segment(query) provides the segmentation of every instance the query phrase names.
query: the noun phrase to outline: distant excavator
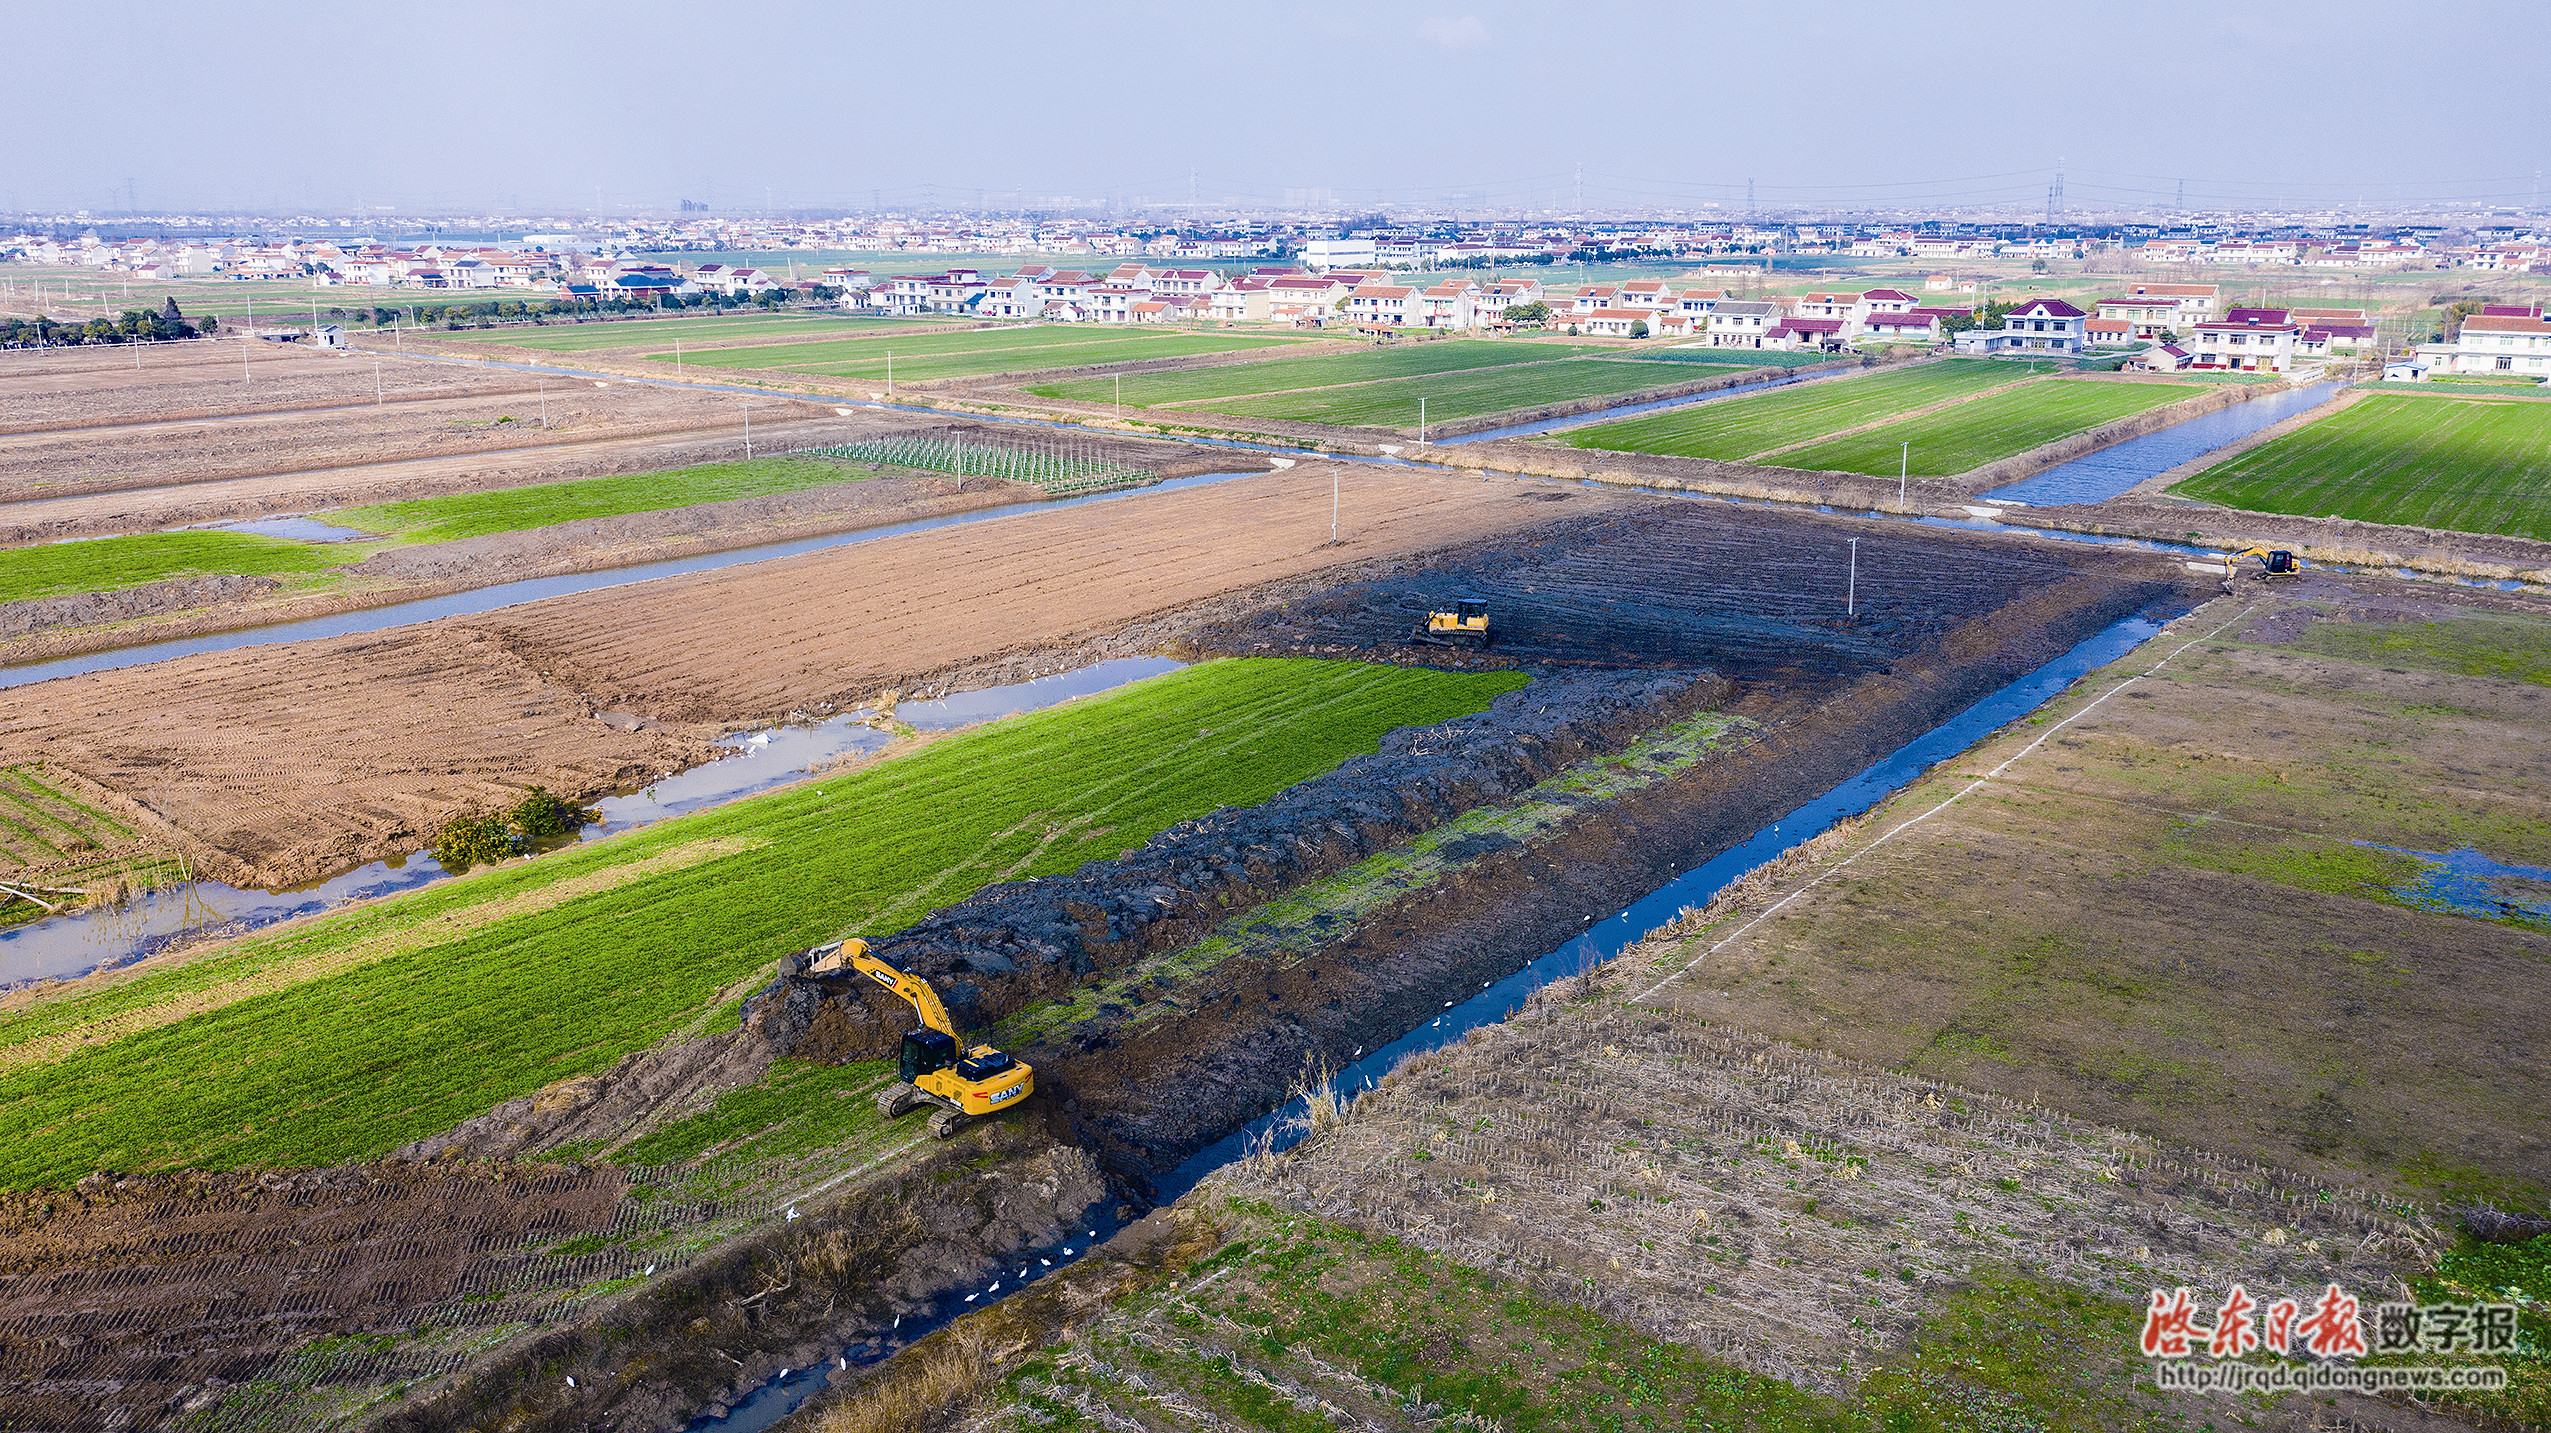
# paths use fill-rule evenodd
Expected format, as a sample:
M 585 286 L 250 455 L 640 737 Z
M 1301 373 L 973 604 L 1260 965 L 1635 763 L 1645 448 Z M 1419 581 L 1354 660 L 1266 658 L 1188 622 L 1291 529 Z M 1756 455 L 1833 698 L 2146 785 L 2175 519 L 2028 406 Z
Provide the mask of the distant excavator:
M 1412 636 L 1412 640 L 1421 644 L 1451 646 L 1466 646 L 1483 649 L 1489 645 L 1491 636 L 1488 602 L 1483 597 L 1461 596 L 1454 598 L 1451 608 L 1431 610 Z
M 2282 549 L 2272 549 L 2264 545 L 2255 545 L 2225 556 L 2224 591 L 2229 591 L 2238 573 L 2240 562 L 2256 557 L 2262 567 L 2252 575 L 2261 582 L 2280 577 L 2299 577 L 2304 570 L 2295 552 Z
M 1033 1068 L 986 1044 L 962 1048 L 943 1004 L 928 981 L 908 974 L 869 954 L 865 941 L 849 938 L 832 947 L 817 947 L 808 973 L 823 974 L 854 968 L 913 1005 L 923 1027 L 905 1033 L 899 1051 L 899 1080 L 876 1095 L 879 1112 L 891 1121 L 923 1105 L 936 1106 L 927 1126 L 934 1138 L 949 1139 L 971 1122 L 1024 1101 L 1034 1090 Z

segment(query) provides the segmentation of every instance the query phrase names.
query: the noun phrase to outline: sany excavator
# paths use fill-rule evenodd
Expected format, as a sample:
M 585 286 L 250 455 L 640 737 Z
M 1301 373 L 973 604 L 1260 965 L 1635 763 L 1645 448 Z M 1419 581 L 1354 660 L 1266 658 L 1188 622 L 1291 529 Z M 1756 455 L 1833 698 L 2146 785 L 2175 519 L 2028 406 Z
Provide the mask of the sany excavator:
M 2229 592 L 2242 561 L 2257 558 L 2262 567 L 2254 576 L 2262 582 L 2279 577 L 2299 577 L 2304 571 L 2295 553 L 2289 550 L 2270 548 L 2264 545 L 2255 545 L 2225 557 L 2224 590 Z
M 832 947 L 816 947 L 808 972 L 821 974 L 854 968 L 913 1005 L 923 1027 L 904 1034 L 900 1049 L 900 1079 L 876 1095 L 879 1112 L 891 1120 L 925 1104 L 938 1107 L 928 1122 L 931 1134 L 946 1140 L 970 1122 L 1024 1101 L 1034 1090 L 1033 1068 L 986 1044 L 962 1048 L 942 1002 L 929 983 L 868 954 L 865 941 L 849 938 Z

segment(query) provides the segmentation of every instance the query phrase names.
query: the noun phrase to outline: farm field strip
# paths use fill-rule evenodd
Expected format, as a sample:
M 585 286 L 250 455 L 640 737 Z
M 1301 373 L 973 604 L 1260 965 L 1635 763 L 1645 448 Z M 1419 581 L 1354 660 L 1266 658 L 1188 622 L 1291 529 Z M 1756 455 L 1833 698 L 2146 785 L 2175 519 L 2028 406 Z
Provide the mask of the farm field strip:
M 1424 416 L 1430 423 L 1487 415 L 1540 404 L 1621 394 L 1708 378 L 1720 371 L 1697 365 L 1660 365 L 1632 359 L 1574 359 L 1555 362 L 1378 382 L 1213 404 L 1211 411 L 1232 415 L 1358 426 L 1381 426 L 1415 430 L 1420 420 L 1420 398 L 1424 398 Z M 1724 373 L 1744 371 L 1732 365 Z
M 1604 351 L 1594 345 L 1526 344 L 1511 341 L 1453 340 L 1327 356 L 1271 359 L 1253 363 L 1127 376 L 1123 381 L 1125 402 L 1145 407 L 1159 407 L 1439 373 L 1554 361 Z M 1038 396 L 1074 401 L 1113 402 L 1117 389 L 1116 380 L 1095 377 L 1034 385 L 1025 390 Z
M 1884 475 L 1897 472 L 1907 460 L 1901 444 L 1911 443 L 1908 472 L 1926 477 L 1964 473 L 1987 462 L 2014 455 L 2098 425 L 2190 397 L 2200 389 L 2177 385 L 2101 383 L 2093 379 L 2038 382 L 1964 401 L 1940 411 L 1876 427 L 1777 455 L 1774 461 L 1788 468 Z
M 1712 403 L 1572 431 L 1559 440 L 1570 447 L 1738 461 L 1769 450 L 1882 419 L 1893 414 L 2039 377 L 2050 371 L 2049 365 L 1950 359 L 1900 371 L 1847 378 Z
M 707 503 L 804 491 L 873 477 L 864 465 L 792 455 L 474 492 L 330 511 L 326 521 L 393 536 L 406 543 L 431 543 L 504 532 L 525 531 L 577 520 L 673 509 Z
M 757 345 L 732 351 L 703 353 L 698 361 L 706 366 L 795 368 L 876 360 L 881 366 L 888 346 L 879 340 L 890 337 L 899 372 L 907 363 L 991 353 L 1014 353 L 1044 349 L 1064 351 L 1118 345 L 1129 341 L 1194 340 L 1206 338 L 1231 347 L 1270 347 L 1301 341 L 1285 337 L 1250 335 L 1195 335 L 1173 332 L 1142 333 L 1123 326 L 1064 327 L 1051 325 L 1024 325 L 1012 327 L 955 332 L 933 331 L 900 336 L 876 334 L 795 344 Z M 1042 366 L 1063 366 L 1083 360 L 1059 356 Z M 675 356 L 668 348 L 649 357 L 671 364 Z
M 2551 404 L 2467 395 L 2403 395 L 2374 393 L 2172 486 L 2172 493 L 2250 511 L 2336 517 L 2551 540 Z
M 0 1007 L 0 1050 L 148 1021 L 152 1009 L 187 1005 L 302 961 L 320 969 L 366 941 L 398 941 L 400 953 L 252 995 L 0 1075 L 0 1186 L 66 1182 L 96 1168 L 309 1164 L 373 1157 L 561 1078 L 606 1068 L 622 1055 L 720 1014 L 778 957 L 848 930 L 892 931 L 995 880 L 1061 872 L 1132 848 L 1167 826 L 1226 805 L 1250 805 L 1376 745 L 1383 732 L 1475 711 L 1522 679 L 1289 659 L 1211 662 L 1098 697 L 965 732 L 872 766 L 225 944 L 185 964 L 21 996 Z M 758 844 L 534 909 L 544 888 L 723 840 Z M 469 921 L 459 936 L 404 948 L 428 922 Z
M 319 544 L 244 532 L 186 530 L 54 543 L 0 550 L 0 603 L 76 593 L 116 590 L 167 580 L 221 574 L 304 576 L 361 559 L 374 549 L 360 544 Z
M 892 377 L 902 381 L 971 377 L 1038 369 L 1208 355 L 1285 343 L 1293 340 L 1219 336 L 1111 334 L 1101 341 L 1061 345 L 981 349 L 907 357 L 898 342 L 891 363 Z M 873 344 L 863 351 L 869 356 L 822 362 L 781 365 L 757 361 L 768 349 L 720 350 L 713 366 L 732 369 L 775 368 L 783 372 L 813 376 L 881 381 L 888 377 L 890 360 Z M 670 355 L 656 355 L 669 363 Z
M 528 329 L 474 330 L 446 333 L 428 330 L 429 335 L 454 341 L 567 352 L 661 345 L 678 337 L 687 342 L 695 338 L 711 343 L 805 333 L 810 339 L 896 327 L 913 321 L 879 316 L 806 315 L 793 317 L 712 317 L 693 319 L 642 320 L 579 324 L 556 322 Z

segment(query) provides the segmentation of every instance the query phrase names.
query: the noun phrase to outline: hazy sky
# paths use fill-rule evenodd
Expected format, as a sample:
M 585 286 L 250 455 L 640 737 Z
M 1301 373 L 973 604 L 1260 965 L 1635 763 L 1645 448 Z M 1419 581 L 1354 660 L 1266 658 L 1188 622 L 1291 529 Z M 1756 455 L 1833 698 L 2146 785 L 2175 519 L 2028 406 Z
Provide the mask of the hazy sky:
M 2551 5 L 2541 0 L 2141 0 L 1944 3 L 1506 3 L 1502 0 L 1298 0 L 1293 5 L 952 3 L 845 6 L 760 0 L 567 6 L 535 0 L 440 0 L 408 7 L 279 0 L 223 5 L 132 0 L 104 31 L 91 7 L 17 5 L 7 28 L 24 82 L 0 129 L 0 208 L 170 209 L 492 211 L 668 207 L 685 196 L 730 209 L 1039 201 L 1285 199 L 1287 190 L 1330 189 L 1341 203 L 1566 204 L 1580 191 L 1587 206 L 1741 204 L 1750 177 L 1763 205 L 1886 200 L 2039 204 L 2060 159 L 2073 208 L 2187 201 L 2530 200 L 2551 132 Z

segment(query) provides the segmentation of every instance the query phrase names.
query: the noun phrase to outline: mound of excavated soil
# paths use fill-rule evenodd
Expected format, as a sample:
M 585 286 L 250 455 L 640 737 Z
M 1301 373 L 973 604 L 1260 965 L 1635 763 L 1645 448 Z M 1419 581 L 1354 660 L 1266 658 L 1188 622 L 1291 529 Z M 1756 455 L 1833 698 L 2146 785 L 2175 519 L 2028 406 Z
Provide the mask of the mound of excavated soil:
M 960 1025 L 980 1029 L 1033 1002 L 1063 995 L 1091 973 L 1122 968 L 1147 953 L 1187 944 L 1235 910 L 1257 904 L 1487 802 L 1512 796 L 1590 754 L 1608 752 L 1730 690 L 1724 682 L 1688 674 L 1615 673 L 1551 677 L 1498 697 L 1487 712 L 1425 728 L 1405 728 L 1386 734 L 1377 755 L 1355 758 L 1252 809 L 1230 808 L 1172 827 L 1127 856 L 1091 863 L 1069 876 L 996 884 L 898 933 L 873 933 L 871 947 L 883 960 L 930 979 Z M 780 1051 L 833 1061 L 888 1056 L 910 1023 L 909 1009 L 856 973 L 790 977 L 748 1003 L 746 1023 Z

